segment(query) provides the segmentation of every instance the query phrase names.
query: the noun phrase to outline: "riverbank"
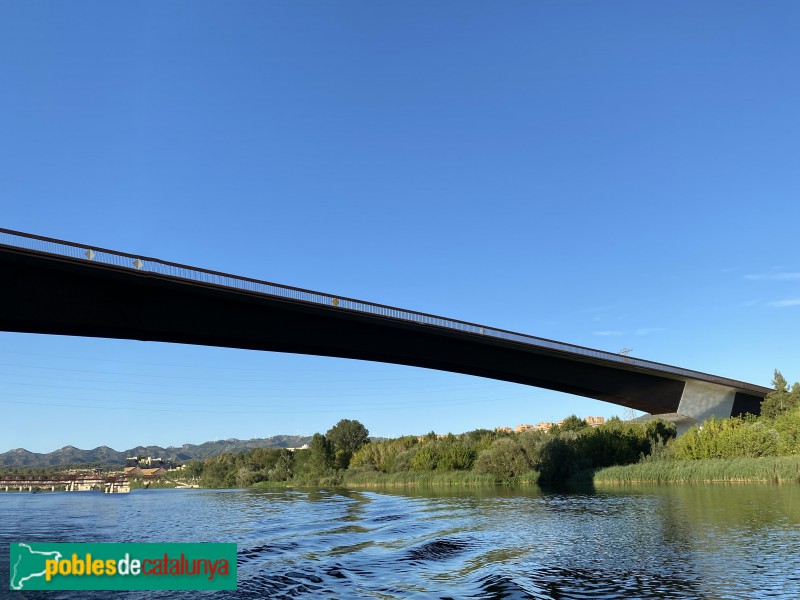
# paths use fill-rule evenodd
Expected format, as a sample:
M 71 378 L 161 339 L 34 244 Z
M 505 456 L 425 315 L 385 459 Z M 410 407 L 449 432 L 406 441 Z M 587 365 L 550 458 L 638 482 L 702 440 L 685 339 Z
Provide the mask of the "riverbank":
M 500 479 L 492 475 L 465 471 L 431 471 L 390 473 L 356 471 L 320 478 L 296 478 L 283 482 L 260 482 L 251 487 L 261 488 L 290 487 L 338 487 L 342 488 L 425 487 L 463 487 L 503 485 L 508 486 L 519 486 L 536 485 L 539 479 L 538 473 L 534 472 L 515 477 Z
M 800 456 L 776 456 L 770 457 L 719 459 L 645 461 L 630 465 L 609 467 L 594 472 L 593 479 L 595 484 L 666 483 L 746 482 L 761 483 L 800 483 Z
M 467 471 L 447 471 L 441 472 L 432 471 L 428 472 L 405 472 L 389 474 L 379 473 L 347 473 L 342 482 L 342 486 L 375 487 L 393 486 L 444 487 L 481 486 L 494 485 L 532 485 L 538 483 L 538 473 L 532 472 L 528 474 L 504 479 L 499 479 L 491 474 L 484 474 Z

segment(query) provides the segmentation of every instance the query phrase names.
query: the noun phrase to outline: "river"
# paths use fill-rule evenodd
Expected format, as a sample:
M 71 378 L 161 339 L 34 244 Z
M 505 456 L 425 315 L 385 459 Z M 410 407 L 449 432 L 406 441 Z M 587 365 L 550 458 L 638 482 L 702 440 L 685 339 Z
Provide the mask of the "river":
M 320 490 L 135 490 L 126 496 L 91 493 L 0 493 L 0 598 L 108 598 L 111 592 L 9 592 L 9 542 L 237 542 L 239 554 L 239 580 L 237 592 L 209 592 L 215 598 L 514 598 L 561 599 L 616 598 L 800 598 L 800 486 L 730 485 L 719 484 L 556 490 L 492 488 L 384 491 Z M 115 593 L 124 598 L 191 598 L 199 592 Z

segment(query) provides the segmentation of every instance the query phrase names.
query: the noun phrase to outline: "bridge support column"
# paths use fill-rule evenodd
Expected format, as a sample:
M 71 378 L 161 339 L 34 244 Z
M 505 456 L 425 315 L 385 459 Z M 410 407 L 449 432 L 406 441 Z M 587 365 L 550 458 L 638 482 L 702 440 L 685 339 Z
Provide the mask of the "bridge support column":
M 687 381 L 677 411 L 679 415 L 688 418 L 684 421 L 678 424 L 678 435 L 683 433 L 696 423 L 701 423 L 712 416 L 719 419 L 727 418 L 732 416 L 736 394 L 734 389 L 711 383 L 696 381 Z

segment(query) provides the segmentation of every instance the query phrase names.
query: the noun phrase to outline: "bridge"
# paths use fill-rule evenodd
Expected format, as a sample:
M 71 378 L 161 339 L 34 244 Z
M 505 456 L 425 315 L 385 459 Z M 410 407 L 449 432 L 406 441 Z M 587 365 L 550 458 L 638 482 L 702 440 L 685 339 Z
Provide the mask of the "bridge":
M 30 492 L 47 490 L 54 491 L 58 490 L 73 491 L 98 491 L 103 490 L 110 491 L 118 486 L 127 485 L 129 480 L 123 475 L 104 474 L 96 473 L 94 474 L 64 474 L 48 476 L 14 476 L 8 475 L 0 476 L 0 491 L 26 491 Z
M 152 258 L 0 228 L 0 327 L 2 331 L 155 341 L 350 358 L 428 368 L 524 384 L 606 401 L 652 414 L 669 414 L 684 425 L 707 418 L 760 413 L 760 405 L 769 388 L 682 368 L 448 318 L 164 261 Z

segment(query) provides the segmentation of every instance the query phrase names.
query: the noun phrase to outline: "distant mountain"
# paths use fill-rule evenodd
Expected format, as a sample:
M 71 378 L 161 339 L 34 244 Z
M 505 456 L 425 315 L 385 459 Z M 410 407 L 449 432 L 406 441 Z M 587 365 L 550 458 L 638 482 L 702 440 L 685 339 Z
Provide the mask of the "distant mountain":
M 181 463 L 196 459 L 201 459 L 229 452 L 233 453 L 261 447 L 299 447 L 310 442 L 311 437 L 303 436 L 280 435 L 267 438 L 259 438 L 247 440 L 231 439 L 205 442 L 199 445 L 185 444 L 179 447 L 140 446 L 120 452 L 106 446 L 101 446 L 91 450 L 82 450 L 72 446 L 67 446 L 50 453 L 34 453 L 21 448 L 12 450 L 0 454 L 0 466 L 13 467 L 49 467 L 98 463 L 111 466 L 124 464 L 127 457 L 134 456 L 150 456 Z

